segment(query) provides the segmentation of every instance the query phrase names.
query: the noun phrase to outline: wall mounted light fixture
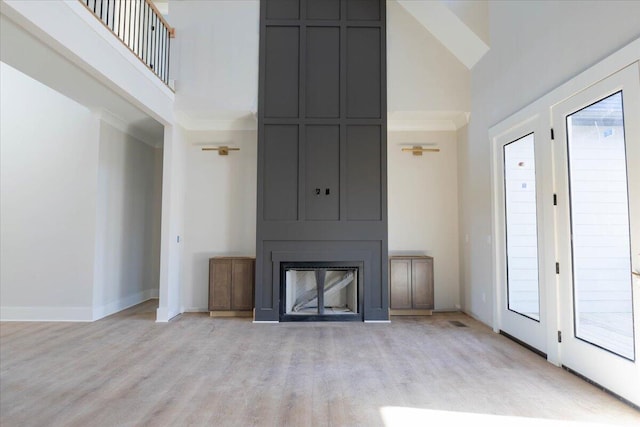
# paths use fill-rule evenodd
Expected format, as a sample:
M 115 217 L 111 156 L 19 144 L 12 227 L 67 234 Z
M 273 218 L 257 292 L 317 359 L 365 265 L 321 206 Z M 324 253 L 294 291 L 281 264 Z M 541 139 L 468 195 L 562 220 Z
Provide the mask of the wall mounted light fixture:
M 202 151 L 218 151 L 218 155 L 225 156 L 229 154 L 229 151 L 239 151 L 240 149 L 241 148 L 224 146 L 220 146 L 218 147 L 204 147 L 203 146 Z
M 422 156 L 424 152 L 438 152 L 441 150 L 438 148 L 425 148 L 421 146 L 417 145 L 416 145 L 412 147 L 401 148 L 403 152 L 410 152 L 415 156 Z

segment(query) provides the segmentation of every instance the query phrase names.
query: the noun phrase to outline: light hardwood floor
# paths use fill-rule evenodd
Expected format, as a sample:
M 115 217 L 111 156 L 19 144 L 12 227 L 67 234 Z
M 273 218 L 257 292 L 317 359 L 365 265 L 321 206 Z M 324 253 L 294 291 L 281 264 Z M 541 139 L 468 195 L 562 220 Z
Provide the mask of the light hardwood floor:
M 364 324 L 360 323 L 252 324 L 249 318 L 211 318 L 205 314 L 185 314 L 167 324 L 156 324 L 154 300 L 94 323 L 0 323 L 0 426 L 124 426 L 128 425 L 297 426 L 457 425 L 460 421 L 468 425 L 553 425 L 573 420 L 592 427 L 593 423 L 640 425 L 640 413 L 580 379 L 556 367 L 463 314 L 435 314 L 430 317 L 398 317 L 390 324 Z M 459 320 L 469 327 L 455 327 L 451 320 Z

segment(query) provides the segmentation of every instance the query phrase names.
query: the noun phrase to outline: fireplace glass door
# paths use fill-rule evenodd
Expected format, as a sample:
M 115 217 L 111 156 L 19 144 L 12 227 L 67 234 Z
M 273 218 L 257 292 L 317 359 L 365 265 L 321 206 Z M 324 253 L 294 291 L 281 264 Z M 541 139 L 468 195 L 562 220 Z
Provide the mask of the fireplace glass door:
M 322 263 L 312 264 L 291 263 L 283 265 L 283 302 L 281 306 L 281 320 L 355 320 L 360 318 L 361 311 L 359 301 L 359 267 Z

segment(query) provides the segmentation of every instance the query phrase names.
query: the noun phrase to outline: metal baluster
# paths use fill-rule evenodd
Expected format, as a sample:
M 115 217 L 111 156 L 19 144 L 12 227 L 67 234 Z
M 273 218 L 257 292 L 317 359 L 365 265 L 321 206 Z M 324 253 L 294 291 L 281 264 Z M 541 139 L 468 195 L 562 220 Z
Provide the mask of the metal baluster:
M 160 29 L 161 23 L 157 17 L 157 14 L 156 17 L 156 25 L 155 38 L 156 40 L 155 55 L 156 73 L 159 77 L 159 75 L 161 64 L 159 53 L 160 51 L 160 36 L 161 32 Z
M 143 5 L 144 9 L 142 23 L 143 30 L 142 39 L 142 46 L 141 57 L 142 61 L 146 63 L 145 60 L 146 56 L 146 40 L 148 32 L 147 24 L 147 20 L 148 4 L 144 0 Z
M 163 79 L 164 71 L 164 65 L 165 67 L 164 60 L 164 25 L 163 23 L 160 29 L 160 37 L 159 62 L 160 66 L 158 72 L 159 70 L 159 76 L 162 80 Z
M 122 7 L 121 0 L 115 0 L 113 1 L 117 1 L 118 7 L 118 20 L 117 29 L 116 33 L 119 38 L 122 38 L 120 37 L 121 19 Z
M 169 36 L 167 39 L 167 78 L 165 82 L 166 83 L 168 84 L 170 75 L 169 73 L 170 71 L 169 64 L 170 66 L 170 47 L 171 41 Z
M 138 18 L 137 16 L 138 14 L 138 0 L 132 0 L 133 2 L 134 14 L 133 27 L 133 31 L 134 37 L 132 45 L 132 49 L 137 55 L 137 51 L 136 48 L 139 35 L 136 31 Z
M 127 23 L 128 41 L 127 46 L 129 46 L 130 48 L 131 42 L 131 2 L 127 0 L 129 15 L 128 13 Z
M 166 38 L 165 42 L 166 46 L 165 50 L 166 64 L 166 71 L 165 75 L 166 81 L 165 83 L 168 83 L 169 77 L 169 56 L 170 36 L 170 29 L 168 26 L 166 29 Z
M 136 11 L 134 17 L 135 15 L 135 19 L 136 31 L 134 31 L 135 35 L 135 39 L 133 41 L 134 46 L 133 49 L 137 56 L 138 55 L 140 54 L 140 49 L 139 51 L 140 45 L 140 0 L 135 0 L 135 2 L 136 2 L 134 6 Z
M 138 15 L 137 22 L 136 24 L 138 29 L 137 38 L 137 50 L 138 56 L 141 56 L 141 51 L 142 45 L 141 43 L 143 31 L 142 30 L 142 24 L 143 6 L 144 0 L 137 0 L 138 4 Z
M 167 72 L 167 67 L 168 65 L 166 61 L 167 43 L 167 41 L 168 35 L 166 26 L 163 26 L 163 76 L 162 80 L 166 82 Z
M 161 45 L 161 36 L 162 22 L 157 18 L 157 24 L 156 38 L 157 42 L 156 47 L 156 73 L 160 78 L 161 68 L 162 66 L 160 53 Z
M 93 10 L 94 15 L 104 23 L 116 36 L 166 84 L 168 85 L 170 73 L 170 59 L 171 33 L 170 28 L 165 23 L 162 17 L 147 0 L 79 0 L 86 5 L 89 10 Z
M 151 68 L 154 69 L 154 73 L 155 71 L 155 64 L 154 64 L 156 60 L 155 55 L 155 36 L 156 32 L 155 30 L 156 22 L 156 18 L 155 13 L 152 19 L 153 19 L 153 23 L 151 28 L 152 34 L 152 44 L 151 51 L 152 55 L 151 64 Z
M 146 30 L 144 25 L 146 12 L 146 1 L 142 0 L 140 7 L 140 19 L 139 23 L 140 33 L 139 46 L 140 50 L 139 54 L 139 58 L 144 62 L 144 41 Z

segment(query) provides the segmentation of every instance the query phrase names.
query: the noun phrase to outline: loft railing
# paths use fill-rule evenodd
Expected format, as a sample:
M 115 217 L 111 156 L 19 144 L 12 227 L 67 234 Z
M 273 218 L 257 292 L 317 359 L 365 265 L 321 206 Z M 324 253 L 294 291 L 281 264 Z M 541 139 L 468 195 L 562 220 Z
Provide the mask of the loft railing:
M 175 30 L 166 21 L 150 0 L 78 0 L 83 4 L 99 19 L 144 63 L 166 84 L 169 85 L 170 39 L 175 37 Z

